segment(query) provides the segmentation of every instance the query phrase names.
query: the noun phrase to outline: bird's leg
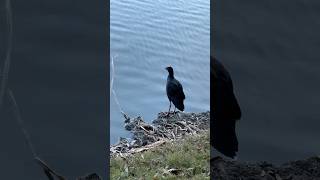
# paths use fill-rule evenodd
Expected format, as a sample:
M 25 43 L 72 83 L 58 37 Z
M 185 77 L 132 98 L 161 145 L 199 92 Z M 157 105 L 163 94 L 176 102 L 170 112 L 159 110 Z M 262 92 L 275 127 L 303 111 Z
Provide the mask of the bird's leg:
M 170 102 L 169 109 L 167 115 L 168 116 L 169 116 L 171 107 L 171 100 Z
M 175 114 L 176 110 L 176 108 L 175 106 L 173 114 Z

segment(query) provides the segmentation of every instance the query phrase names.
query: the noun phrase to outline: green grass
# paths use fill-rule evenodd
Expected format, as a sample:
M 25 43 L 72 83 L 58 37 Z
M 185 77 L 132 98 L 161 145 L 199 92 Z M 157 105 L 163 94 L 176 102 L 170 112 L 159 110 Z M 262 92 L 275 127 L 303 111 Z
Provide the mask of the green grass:
M 210 175 L 209 174 L 210 169 L 209 164 L 210 155 L 209 132 L 206 132 L 202 134 L 187 137 L 183 140 L 172 142 L 168 142 L 158 147 L 141 153 L 138 153 L 125 159 L 119 157 L 110 159 L 110 165 L 111 179 L 119 180 L 126 179 L 135 179 L 140 180 L 144 179 L 148 180 L 151 179 L 155 180 L 166 179 L 192 179 L 196 180 L 209 179 Z M 176 173 L 170 173 L 168 169 L 177 169 Z

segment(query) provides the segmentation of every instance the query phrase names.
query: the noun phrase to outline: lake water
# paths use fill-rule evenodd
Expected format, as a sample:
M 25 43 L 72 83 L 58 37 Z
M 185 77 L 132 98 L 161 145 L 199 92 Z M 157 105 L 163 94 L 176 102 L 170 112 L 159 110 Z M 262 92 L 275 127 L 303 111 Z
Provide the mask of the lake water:
M 114 94 L 110 94 L 110 112 L 111 116 L 110 123 L 110 144 L 118 142 L 119 137 L 130 137 L 130 134 L 123 129 L 124 120 L 120 112 L 120 108 L 127 114 L 131 116 L 141 115 L 146 121 L 150 122 L 157 117 L 157 113 L 164 111 L 168 111 L 169 103 L 165 90 L 167 74 L 165 67 L 170 65 L 174 68 L 175 76 L 183 86 L 186 97 L 185 104 L 185 112 L 202 112 L 210 109 L 210 71 L 209 67 L 210 63 L 210 1 L 196 0 L 178 0 L 174 1 L 158 0 L 154 1 L 142 0 L 110 0 L 110 53 L 113 60 L 114 67 L 113 82 L 113 88 L 116 94 L 117 101 Z

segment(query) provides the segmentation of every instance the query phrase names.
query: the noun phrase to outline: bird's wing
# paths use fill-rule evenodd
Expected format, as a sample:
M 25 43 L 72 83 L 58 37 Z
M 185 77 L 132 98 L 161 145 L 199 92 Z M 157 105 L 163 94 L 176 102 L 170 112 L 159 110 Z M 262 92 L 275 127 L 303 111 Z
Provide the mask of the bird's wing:
M 178 80 L 174 79 L 172 82 L 172 89 L 173 89 L 175 93 L 174 92 L 175 96 L 181 97 L 179 98 L 184 99 L 185 99 L 185 95 L 183 91 L 183 88 L 181 84 Z
M 182 85 L 178 82 L 179 90 L 182 98 L 185 99 L 185 94 L 184 94 Z

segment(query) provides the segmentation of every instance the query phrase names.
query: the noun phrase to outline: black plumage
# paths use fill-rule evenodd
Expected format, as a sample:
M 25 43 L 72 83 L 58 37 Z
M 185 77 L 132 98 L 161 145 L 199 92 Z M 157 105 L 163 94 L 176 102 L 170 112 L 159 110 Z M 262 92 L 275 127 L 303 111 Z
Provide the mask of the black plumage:
M 169 73 L 167 78 L 166 91 L 169 101 L 170 102 L 168 114 L 170 113 L 171 103 L 171 101 L 174 105 L 176 109 L 177 107 L 180 111 L 184 111 L 184 103 L 185 95 L 183 91 L 183 88 L 179 81 L 175 79 L 174 74 L 173 68 L 171 67 L 166 67 L 166 69 L 168 72 Z M 175 108 L 174 111 L 175 113 Z
M 232 80 L 230 75 L 223 65 L 216 59 L 211 57 L 210 59 L 211 63 L 211 94 L 211 107 L 213 112 L 210 131 L 211 137 L 211 143 L 213 147 L 225 155 L 232 158 L 236 156 L 236 152 L 238 151 L 238 142 L 235 129 L 235 125 L 237 120 L 241 118 L 241 112 L 240 107 L 234 94 L 233 85 Z

